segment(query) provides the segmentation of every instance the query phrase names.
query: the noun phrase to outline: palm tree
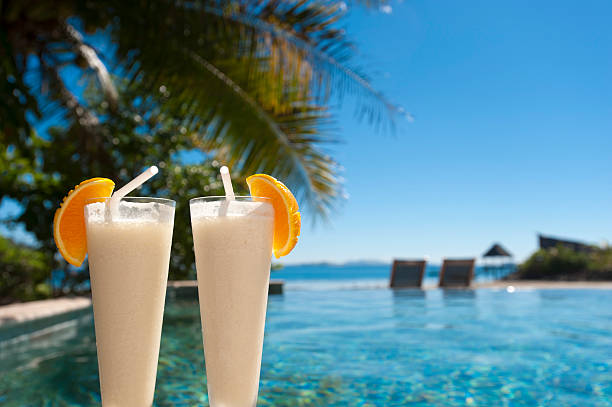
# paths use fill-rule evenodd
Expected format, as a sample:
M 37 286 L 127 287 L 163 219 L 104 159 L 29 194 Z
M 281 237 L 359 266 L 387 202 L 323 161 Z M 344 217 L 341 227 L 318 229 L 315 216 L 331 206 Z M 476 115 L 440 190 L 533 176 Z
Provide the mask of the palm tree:
M 109 71 L 126 82 L 131 94 L 156 106 L 160 114 L 181 116 L 185 133 L 199 135 L 199 148 L 217 155 L 242 172 L 265 171 L 286 179 L 318 213 L 325 213 L 340 194 L 336 162 L 322 151 L 324 144 L 333 141 L 326 104 L 331 94 L 340 97 L 345 93 L 359 93 L 361 114 L 376 124 L 399 110 L 370 86 L 367 78 L 348 64 L 354 50 L 343 30 L 337 27 L 346 7 L 342 2 L 314 1 L 181 1 L 169 0 L 147 1 L 2 1 L 2 72 L 7 79 L 2 90 L 3 100 L 10 101 L 1 109 L 3 143 L 26 143 L 30 136 L 32 117 L 43 119 L 59 111 L 74 130 L 94 143 L 105 122 L 72 89 L 62 72 L 76 66 L 84 76 L 95 77 L 99 89 L 105 96 L 109 114 L 116 113 L 118 98 L 116 80 Z M 84 39 L 82 32 L 102 34 L 112 40 L 113 47 L 100 50 Z M 36 83 L 40 88 L 32 89 L 28 84 Z
M 8 0 L 0 3 L 0 98 L 0 195 L 18 200 L 24 211 L 9 223 L 22 223 L 51 254 L 54 247 L 49 223 L 55 207 L 68 188 L 88 176 L 106 176 L 122 184 L 145 165 L 161 161 L 166 176 L 151 183 L 146 192 L 183 197 L 216 189 L 214 165 L 185 165 L 175 158 L 178 151 L 197 150 L 231 166 L 233 174 L 269 173 L 282 179 L 314 213 L 325 216 L 343 194 L 337 164 L 326 152 L 326 145 L 337 141 L 328 107 L 331 100 L 349 94 L 356 96 L 358 114 L 376 126 L 392 126 L 395 115 L 403 112 L 370 86 L 368 78 L 350 63 L 355 51 L 340 25 L 347 6 L 342 2 L 319 0 L 278 1 L 274 0 L 243 0 L 239 1 L 127 0 L 92 1 L 80 0 Z M 180 277 L 188 275 L 193 262 L 188 225 L 184 225 L 184 236 L 176 236 L 173 252 L 173 269 L 181 269 Z M 54 125 L 41 135 L 33 129 Z M 189 217 L 176 215 L 178 223 Z M 69 268 L 60 262 L 51 267 Z

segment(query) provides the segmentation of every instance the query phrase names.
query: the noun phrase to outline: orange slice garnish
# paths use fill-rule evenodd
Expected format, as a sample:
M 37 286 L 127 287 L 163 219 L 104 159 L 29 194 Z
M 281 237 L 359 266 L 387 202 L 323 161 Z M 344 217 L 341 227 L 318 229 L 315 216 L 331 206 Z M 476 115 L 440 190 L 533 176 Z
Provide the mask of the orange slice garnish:
M 289 254 L 297 243 L 300 234 L 301 222 L 301 218 L 297 201 L 289 189 L 283 183 L 268 175 L 264 174 L 255 174 L 247 178 L 246 181 L 252 196 L 269 198 L 274 208 L 274 225 L 273 252 L 276 258 Z
M 84 208 L 87 199 L 102 197 L 110 197 L 113 191 L 115 185 L 112 180 L 105 178 L 93 178 L 82 182 L 69 192 L 55 213 L 53 224 L 53 229 L 54 239 L 60 253 L 67 262 L 78 267 L 83 263 L 87 253 L 87 249 L 86 232 L 84 214 Z

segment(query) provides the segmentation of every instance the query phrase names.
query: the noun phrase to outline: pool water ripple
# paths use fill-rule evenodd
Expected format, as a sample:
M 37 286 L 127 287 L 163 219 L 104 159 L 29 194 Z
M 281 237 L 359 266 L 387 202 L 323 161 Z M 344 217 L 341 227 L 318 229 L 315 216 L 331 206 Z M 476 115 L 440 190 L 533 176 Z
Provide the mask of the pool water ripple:
M 612 292 L 603 290 L 520 290 L 510 293 L 499 290 L 455 291 L 392 291 L 387 289 L 363 290 L 327 290 L 289 291 L 282 296 L 270 297 L 266 326 L 259 406 L 530 406 L 543 405 L 566 406 L 612 406 Z M 92 319 L 88 316 L 69 331 L 16 349 L 0 348 L 0 405 L 9 407 L 36 406 L 99 406 L 97 363 Z M 201 341 L 199 310 L 195 302 L 174 302 L 166 306 L 155 400 L 157 406 L 207 406 L 205 364 Z

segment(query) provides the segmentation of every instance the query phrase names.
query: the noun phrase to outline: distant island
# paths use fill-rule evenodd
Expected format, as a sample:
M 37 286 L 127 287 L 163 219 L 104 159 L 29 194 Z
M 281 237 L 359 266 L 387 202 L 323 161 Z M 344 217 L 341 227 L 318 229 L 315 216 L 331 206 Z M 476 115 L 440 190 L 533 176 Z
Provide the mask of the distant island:
M 390 266 L 390 262 L 381 261 L 377 260 L 356 260 L 358 261 L 336 262 L 323 261 L 319 262 L 310 262 L 290 264 L 286 264 L 285 267 L 352 267 L 385 266 Z

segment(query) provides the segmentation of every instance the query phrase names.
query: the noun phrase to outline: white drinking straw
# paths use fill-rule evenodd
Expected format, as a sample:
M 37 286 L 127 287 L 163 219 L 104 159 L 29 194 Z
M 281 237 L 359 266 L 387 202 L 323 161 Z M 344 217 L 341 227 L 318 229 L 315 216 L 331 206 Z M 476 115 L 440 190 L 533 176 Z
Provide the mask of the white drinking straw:
M 231 201 L 235 199 L 235 197 L 232 185 L 228 167 L 227 166 L 223 166 L 220 168 L 220 172 L 225 192 L 226 198 L 226 200 Z
M 146 170 L 124 186 L 112 194 L 110 201 L 111 212 L 113 215 L 118 214 L 118 205 L 121 199 L 131 192 L 138 188 L 142 185 L 152 177 L 158 173 L 159 171 L 157 166 L 151 166 Z

